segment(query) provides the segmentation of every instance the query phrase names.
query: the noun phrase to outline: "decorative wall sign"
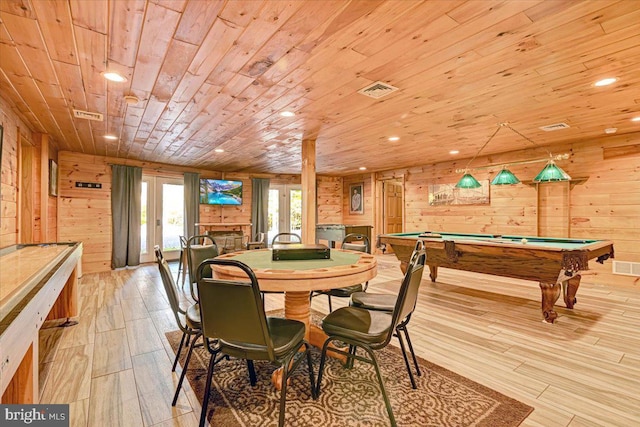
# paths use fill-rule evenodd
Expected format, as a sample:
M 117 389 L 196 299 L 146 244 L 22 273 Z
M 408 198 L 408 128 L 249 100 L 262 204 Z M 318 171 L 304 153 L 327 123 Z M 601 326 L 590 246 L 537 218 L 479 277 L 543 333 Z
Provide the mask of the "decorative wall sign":
M 80 188 L 102 189 L 102 185 L 101 183 L 81 182 L 75 182 L 75 187 Z
M 490 204 L 489 180 L 480 180 L 481 187 L 472 189 L 456 188 L 455 183 L 447 184 L 433 184 L 429 185 L 429 191 L 428 195 L 429 205 L 433 206 L 444 205 L 483 205 Z
M 357 183 L 349 185 L 349 214 L 364 214 L 364 195 L 363 193 L 364 183 Z

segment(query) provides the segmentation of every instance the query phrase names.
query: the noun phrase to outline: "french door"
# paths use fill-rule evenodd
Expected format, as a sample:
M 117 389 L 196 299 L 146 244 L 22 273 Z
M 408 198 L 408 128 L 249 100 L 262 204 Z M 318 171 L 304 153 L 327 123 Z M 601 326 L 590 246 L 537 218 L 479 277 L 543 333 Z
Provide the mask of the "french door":
M 302 196 L 301 185 L 289 185 L 279 184 L 277 185 L 270 185 L 269 191 L 268 212 L 268 225 L 267 242 L 270 243 L 275 235 L 281 232 L 289 232 L 301 235 Z
M 184 234 L 184 182 L 182 178 L 174 178 L 143 175 L 141 201 L 142 208 L 141 217 L 141 262 L 155 262 L 154 245 L 159 245 L 165 258 L 169 260 L 178 259 L 180 251 L 180 236 Z

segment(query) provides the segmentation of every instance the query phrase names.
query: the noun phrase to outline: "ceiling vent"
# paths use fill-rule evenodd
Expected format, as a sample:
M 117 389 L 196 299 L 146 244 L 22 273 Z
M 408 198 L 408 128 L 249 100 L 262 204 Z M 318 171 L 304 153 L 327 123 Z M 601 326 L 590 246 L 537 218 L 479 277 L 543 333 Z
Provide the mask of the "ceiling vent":
M 103 121 L 103 115 L 99 113 L 85 111 L 79 110 L 74 109 L 73 111 L 76 118 L 98 121 Z
M 376 99 L 378 99 L 398 90 L 398 88 L 392 86 L 381 81 L 377 81 L 359 90 L 358 93 Z
M 543 126 L 538 129 L 540 129 L 547 132 L 554 131 L 562 129 L 566 129 L 570 127 L 568 124 L 564 123 L 555 123 L 557 124 L 546 125 L 548 126 Z

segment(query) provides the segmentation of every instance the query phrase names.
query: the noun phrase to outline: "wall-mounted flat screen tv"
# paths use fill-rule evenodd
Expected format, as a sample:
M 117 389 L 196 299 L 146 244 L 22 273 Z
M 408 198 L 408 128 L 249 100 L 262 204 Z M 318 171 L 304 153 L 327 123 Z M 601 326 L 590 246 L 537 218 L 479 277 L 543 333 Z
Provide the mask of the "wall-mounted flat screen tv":
M 242 205 L 242 192 L 243 182 L 241 181 L 210 179 L 200 179 L 200 204 L 221 205 Z

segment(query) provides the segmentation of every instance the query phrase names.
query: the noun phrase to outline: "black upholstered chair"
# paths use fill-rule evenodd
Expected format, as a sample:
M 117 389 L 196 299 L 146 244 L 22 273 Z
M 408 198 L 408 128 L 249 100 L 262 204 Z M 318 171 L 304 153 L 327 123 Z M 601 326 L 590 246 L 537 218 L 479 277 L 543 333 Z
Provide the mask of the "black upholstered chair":
M 201 262 L 207 259 L 217 257 L 219 253 L 218 247 L 212 237 L 208 235 L 196 235 L 189 238 L 186 245 L 188 271 L 189 275 L 190 292 L 192 297 L 195 301 L 198 301 L 198 296 L 196 278 L 196 272 Z M 212 274 L 210 268 L 209 268 L 204 271 L 204 275 L 210 278 Z
M 183 367 L 181 376 L 174 395 L 174 406 L 182 384 L 184 375 L 187 370 L 190 358 L 192 346 L 201 335 L 201 329 L 200 312 L 198 304 L 189 305 L 186 310 L 182 309 L 177 288 L 167 262 L 164 258 L 159 246 L 154 246 L 155 253 L 162 282 L 178 327 L 182 332 L 182 337 L 172 367 L 172 372 L 175 371 L 182 349 L 186 345 L 190 345 L 189 341 L 192 340 L 188 356 Z
M 389 294 L 384 294 L 361 292 L 356 292 L 351 295 L 350 306 L 391 313 L 394 310 L 397 299 L 397 295 Z M 398 338 L 405 362 L 408 374 L 413 388 L 416 389 L 417 387 L 408 359 L 404 342 L 400 334 L 403 333 L 405 338 L 407 347 L 412 358 L 415 368 L 417 376 L 421 376 L 421 371 L 412 344 L 407 327 L 413 313 L 409 313 L 406 318 L 401 321 L 396 327 L 396 331 L 394 334 Z
M 278 363 L 283 370 L 279 415 L 279 426 L 284 426 L 287 380 L 306 356 L 308 367 L 312 398 L 316 398 L 312 363 L 308 343 L 304 340 L 305 326 L 301 321 L 266 316 L 261 298 L 258 282 L 251 268 L 239 261 L 226 259 L 208 259 L 199 266 L 197 274 L 201 308 L 202 328 L 207 349 L 212 354 L 208 369 L 200 421 L 200 426 L 204 425 L 206 416 L 214 367 L 219 360 L 218 356 L 223 355 L 250 360 L 266 360 Z M 230 266 L 242 270 L 247 276 L 247 281 L 236 281 L 222 280 L 203 277 L 206 269 L 213 265 Z M 250 384 L 255 385 L 256 379 L 253 373 Z M 305 352 L 299 352 L 300 347 L 304 347 Z M 296 359 L 295 354 L 301 355 Z M 210 341 L 215 337 L 216 341 Z
M 282 232 L 275 235 L 271 242 L 271 245 L 278 244 L 302 243 L 302 240 L 299 234 L 287 232 Z
M 423 243 L 419 240 L 413 253 L 392 312 L 372 310 L 351 306 L 338 309 L 327 315 L 322 322 L 322 328 L 328 337 L 323 346 L 317 385 L 317 394 L 320 394 L 323 371 L 328 345 L 334 341 L 340 341 L 349 345 L 349 352 L 336 348 L 330 350 L 347 356 L 347 367 L 352 367 L 355 360 L 373 364 L 392 426 L 396 424 L 392 409 L 374 351 L 386 347 L 395 333 L 401 341 L 397 328 L 414 310 L 426 259 Z M 362 348 L 369 358 L 357 355 L 357 348 Z M 407 353 L 403 350 L 405 361 L 408 367 Z
M 368 285 L 368 281 L 364 284 L 357 284 L 339 288 L 332 289 L 313 292 L 311 294 L 311 298 L 317 295 L 328 295 L 329 312 L 332 312 L 332 302 L 331 297 L 349 298 L 353 293 L 366 291 Z M 352 233 L 345 236 L 340 247 L 344 249 L 370 253 L 370 242 L 367 236 L 356 233 Z

